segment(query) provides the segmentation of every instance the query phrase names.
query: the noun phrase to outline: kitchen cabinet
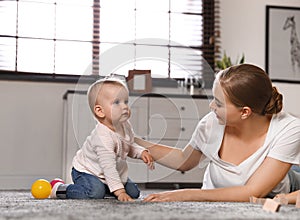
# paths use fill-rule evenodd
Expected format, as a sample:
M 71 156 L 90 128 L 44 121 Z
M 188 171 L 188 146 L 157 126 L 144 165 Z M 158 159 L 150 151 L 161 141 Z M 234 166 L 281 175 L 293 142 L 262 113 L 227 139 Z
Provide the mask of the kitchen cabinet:
M 194 99 L 190 97 L 180 98 L 160 97 L 162 98 L 150 98 L 149 105 L 149 131 L 148 140 L 152 142 L 159 143 L 180 148 L 184 148 L 188 143 L 200 119 L 209 112 L 208 99 Z M 197 183 L 201 182 L 203 178 L 204 170 L 196 167 L 189 171 L 183 172 L 174 170 L 157 164 L 155 170 L 149 172 L 148 182 L 161 182 L 184 183 Z

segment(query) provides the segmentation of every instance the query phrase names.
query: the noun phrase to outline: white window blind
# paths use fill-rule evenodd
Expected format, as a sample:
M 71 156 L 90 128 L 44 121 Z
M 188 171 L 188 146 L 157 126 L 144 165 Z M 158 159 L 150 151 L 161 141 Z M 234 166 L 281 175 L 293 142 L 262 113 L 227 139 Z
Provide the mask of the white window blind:
M 38 0 L 32 1 L 28 0 L 8 1 L 0 1 L 0 53 L 0 70 L 3 71 L 60 75 L 106 75 L 112 72 L 127 75 L 129 69 L 150 69 L 154 77 L 164 77 L 181 78 L 188 74 L 194 74 L 203 73 L 203 63 L 207 61 L 212 68 L 215 54 L 215 30 L 217 29 L 215 17 L 218 2 L 206 0 L 112 0 Z

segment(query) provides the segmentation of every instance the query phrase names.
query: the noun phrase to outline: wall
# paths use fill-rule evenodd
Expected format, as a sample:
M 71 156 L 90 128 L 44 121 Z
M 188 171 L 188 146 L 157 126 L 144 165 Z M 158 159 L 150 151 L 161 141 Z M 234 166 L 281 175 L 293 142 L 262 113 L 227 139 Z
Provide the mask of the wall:
M 245 54 L 246 62 L 256 64 L 265 70 L 265 47 L 266 11 L 266 5 L 291 6 L 296 7 L 300 7 L 300 0 L 224 0 L 220 0 L 220 4 L 221 12 L 220 10 L 221 22 L 221 50 L 226 51 L 227 55 L 231 56 L 234 61 L 244 53 Z M 274 83 L 284 96 L 284 110 L 300 117 L 300 110 L 299 105 L 294 101 L 299 99 L 300 84 Z
M 264 68 L 265 66 L 265 16 L 266 5 L 270 5 L 291 6 L 300 7 L 300 0 L 227 0 L 220 0 L 220 4 L 221 10 L 220 14 L 221 18 L 221 43 L 222 51 L 225 50 L 227 54 L 231 56 L 233 60 L 244 53 L 246 57 L 246 62 L 254 63 Z
M 0 129 L 0 189 L 28 189 L 36 178 L 45 178 L 49 180 L 62 174 L 62 151 L 63 129 L 63 95 L 67 89 L 74 89 L 76 84 L 50 83 L 22 82 L 12 81 L 0 81 L 0 120 L 1 124 Z

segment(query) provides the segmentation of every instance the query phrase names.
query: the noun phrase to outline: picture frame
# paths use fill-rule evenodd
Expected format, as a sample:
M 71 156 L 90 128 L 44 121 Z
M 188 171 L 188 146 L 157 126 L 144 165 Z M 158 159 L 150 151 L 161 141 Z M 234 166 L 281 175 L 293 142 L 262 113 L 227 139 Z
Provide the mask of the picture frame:
M 128 71 L 127 84 L 130 92 L 139 93 L 150 93 L 152 90 L 152 85 L 151 70 L 139 70 L 133 69 L 135 70 L 130 70 Z
M 272 81 L 283 82 L 300 83 L 300 7 L 290 7 L 278 6 L 266 5 L 266 49 L 265 70 L 269 75 Z

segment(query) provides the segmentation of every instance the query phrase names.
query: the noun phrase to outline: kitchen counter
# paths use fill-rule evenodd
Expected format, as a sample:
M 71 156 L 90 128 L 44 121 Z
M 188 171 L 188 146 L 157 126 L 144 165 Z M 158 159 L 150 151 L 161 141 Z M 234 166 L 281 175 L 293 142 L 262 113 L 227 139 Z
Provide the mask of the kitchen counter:
M 187 98 L 204 99 L 208 98 L 208 99 L 212 98 L 212 94 L 211 90 L 205 89 L 195 89 L 191 94 L 191 91 L 185 88 L 178 88 L 158 87 L 153 87 L 151 92 L 149 93 L 142 93 L 130 92 L 130 96 L 134 96 L 155 97 L 160 97 L 181 98 Z M 63 96 L 63 99 L 67 99 L 68 94 L 86 94 L 88 90 L 67 90 Z
M 130 96 L 134 96 L 155 97 L 160 97 L 181 98 L 187 98 L 204 99 L 206 98 L 211 99 L 212 97 L 212 93 L 211 89 L 203 89 L 195 87 L 189 88 L 189 90 L 186 86 L 185 88 L 183 79 L 175 80 L 176 79 L 160 78 L 152 78 L 152 87 L 151 92 L 147 93 L 144 93 L 130 92 Z M 65 94 L 63 95 L 63 99 L 67 99 L 67 95 L 70 94 L 86 94 L 87 90 L 67 90 Z

